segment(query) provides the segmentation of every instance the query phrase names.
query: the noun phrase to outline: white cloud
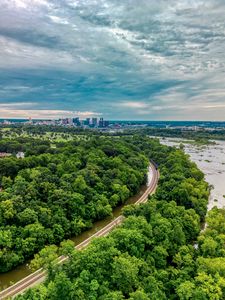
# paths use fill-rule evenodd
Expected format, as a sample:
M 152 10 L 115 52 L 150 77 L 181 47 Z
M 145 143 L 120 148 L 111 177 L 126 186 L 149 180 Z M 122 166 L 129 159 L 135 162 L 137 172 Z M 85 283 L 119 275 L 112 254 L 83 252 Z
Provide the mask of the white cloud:
M 24 110 L 20 109 L 2 108 L 0 106 L 0 118 L 28 118 L 41 119 L 39 118 L 46 119 L 54 119 L 61 118 L 78 116 L 82 118 L 99 116 L 102 114 L 101 113 L 89 111 L 76 111 L 56 110 Z
M 203 106 L 203 108 L 210 109 L 216 109 L 221 108 L 225 108 L 225 104 L 219 104 L 217 105 L 209 105 Z
M 24 108 L 32 106 L 37 105 L 37 103 L 31 102 L 15 102 L 17 103 L 13 102 L 15 103 L 0 103 L 0 111 L 2 107 L 4 109 L 10 108 L 9 109 L 13 108 L 12 109 L 16 107 L 22 107 Z
M 19 8 L 27 9 L 28 7 L 41 6 L 45 6 L 49 7 L 49 5 L 48 1 L 42 0 L 8 0 L 6 1 L 10 2 Z M 4 0 L 3 1 L 4 3 Z
M 148 104 L 144 102 L 134 101 L 123 101 L 125 102 L 121 102 L 114 105 L 121 107 L 134 109 L 141 108 L 147 108 L 149 105 Z
M 59 24 L 68 25 L 69 23 L 66 19 L 56 16 L 50 15 L 49 18 L 55 23 Z

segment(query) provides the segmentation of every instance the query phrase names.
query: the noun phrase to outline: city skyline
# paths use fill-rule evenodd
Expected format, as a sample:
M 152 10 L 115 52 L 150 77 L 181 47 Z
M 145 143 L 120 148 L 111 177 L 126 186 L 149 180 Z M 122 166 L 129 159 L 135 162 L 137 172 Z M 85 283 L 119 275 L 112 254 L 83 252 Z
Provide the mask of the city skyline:
M 0 118 L 46 118 L 56 119 L 61 117 L 68 118 L 76 115 L 83 119 L 95 117 L 113 120 L 208 120 L 224 121 L 225 113 L 225 55 L 223 50 L 225 46 L 224 0 L 182 0 L 160 1 L 135 0 L 126 2 L 105 0 L 94 1 L 88 0 L 2 0 L 0 4 L 1 13 L 0 24 Z

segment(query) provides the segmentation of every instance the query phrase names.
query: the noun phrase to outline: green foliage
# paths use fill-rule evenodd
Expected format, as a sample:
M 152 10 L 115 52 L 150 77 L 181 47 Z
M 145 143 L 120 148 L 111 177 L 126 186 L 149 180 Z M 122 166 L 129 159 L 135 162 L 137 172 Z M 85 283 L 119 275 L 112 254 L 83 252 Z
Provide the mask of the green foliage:
M 104 218 L 112 214 L 112 208 L 125 202 L 128 198 L 136 193 L 145 181 L 148 164 L 148 159 L 141 149 L 135 145 L 136 139 L 95 137 L 85 140 L 56 143 L 55 148 L 51 148 L 50 142 L 39 139 L 21 138 L 0 141 L 0 150 L 14 153 L 18 151 L 25 151 L 25 159 L 17 159 L 13 156 L 0 160 L 0 185 L 3 189 L 0 193 L 0 231 L 8 230 L 9 241 L 0 246 L 0 268 L 1 272 L 7 271 L 31 257 L 46 245 L 58 244 L 63 240 L 79 234 L 86 229 L 91 227 L 93 222 Z
M 34 271 L 42 267 L 48 269 L 52 263 L 56 260 L 58 256 L 57 251 L 58 250 L 57 246 L 53 245 L 49 245 L 51 246 L 47 246 L 41 250 L 38 254 L 35 254 L 35 256 L 30 265 L 31 269 Z
M 224 299 L 224 264 L 223 259 L 210 261 L 208 256 L 222 250 L 217 246 L 225 247 L 223 238 L 225 226 L 221 230 L 222 218 L 219 213 L 218 221 L 208 220 L 213 229 L 209 228 L 205 231 L 210 233 L 210 238 L 216 240 L 212 243 L 207 232 L 208 241 L 204 239 L 204 233 L 199 236 L 199 250 L 193 246 L 200 232 L 200 221 L 204 219 L 209 192 L 207 184 L 203 181 L 203 175 L 182 151 L 160 145 L 157 141 L 138 136 L 122 138 L 134 149 L 157 162 L 160 168 L 160 179 L 159 186 L 155 195 L 150 197 L 148 202 L 139 206 L 133 205 L 124 208 L 123 212 L 127 219 L 106 237 L 96 239 L 85 249 L 81 251 L 72 251 L 69 261 L 49 272 L 48 280 L 44 285 L 44 299 L 78 299 L 121 300 L 125 299 L 136 300 L 170 300 L 182 299 L 211 300 Z M 121 196 L 123 184 L 114 178 L 121 158 L 118 154 L 121 149 L 114 146 L 110 148 L 107 143 L 101 150 L 112 158 L 111 169 L 107 171 L 108 178 L 104 177 L 103 182 L 111 186 L 112 192 L 110 199 L 112 206 L 123 200 Z M 89 182 L 98 182 L 98 188 L 102 189 L 98 180 L 92 176 Z M 125 183 L 128 179 L 126 172 L 120 171 Z M 221 233 L 218 241 L 213 234 L 217 230 Z M 87 185 L 87 174 L 81 173 Z M 85 184 L 83 179 L 79 178 L 82 188 Z M 98 156 L 93 155 L 94 161 L 98 160 Z M 142 162 L 138 162 L 139 168 L 143 167 Z M 201 252 L 207 256 L 201 258 Z M 132 156 L 132 164 L 136 161 Z M 129 155 L 125 150 L 124 156 Z M 102 203 L 106 200 L 99 198 Z M 32 295 L 29 299 L 36 299 Z

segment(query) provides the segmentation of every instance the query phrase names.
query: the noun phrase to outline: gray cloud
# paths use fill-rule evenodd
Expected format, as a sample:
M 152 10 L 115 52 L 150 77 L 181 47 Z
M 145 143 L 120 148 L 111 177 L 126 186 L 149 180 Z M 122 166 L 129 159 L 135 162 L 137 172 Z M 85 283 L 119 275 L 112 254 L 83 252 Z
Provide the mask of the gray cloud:
M 223 111 L 225 81 L 224 77 L 225 65 L 225 27 L 224 20 L 225 2 L 221 0 L 173 0 L 169 1 L 163 0 L 154 1 L 140 0 L 121 1 L 117 0 L 50 0 L 2 0 L 0 4 L 1 17 L 0 22 L 0 103 L 32 102 L 36 103 L 33 108 L 38 109 L 45 103 L 46 109 L 67 110 L 99 111 L 99 106 L 103 114 L 111 118 L 153 118 L 180 119 L 185 118 L 182 109 L 187 111 L 185 119 L 193 119 L 193 113 L 186 105 L 198 108 L 199 118 L 210 118 L 210 109 Z M 138 103 L 147 103 L 150 111 L 132 108 L 127 113 L 127 107 L 119 104 L 124 103 Z M 220 113 L 213 118 L 222 118 Z

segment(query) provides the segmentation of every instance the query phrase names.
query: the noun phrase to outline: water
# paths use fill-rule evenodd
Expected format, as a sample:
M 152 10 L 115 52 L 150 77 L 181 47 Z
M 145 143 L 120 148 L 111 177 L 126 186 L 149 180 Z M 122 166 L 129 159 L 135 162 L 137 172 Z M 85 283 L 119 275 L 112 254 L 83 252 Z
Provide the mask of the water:
M 184 144 L 185 148 L 184 149 L 185 153 L 189 154 L 192 161 L 194 161 L 202 172 L 205 174 L 205 178 L 208 183 L 214 187 L 211 192 L 208 204 L 208 210 L 212 209 L 215 206 L 221 208 L 225 207 L 225 141 L 213 141 L 217 144 L 213 145 L 197 146 L 197 145 L 189 143 L 181 139 L 175 138 L 160 138 L 160 143 L 170 146 L 174 146 L 179 147 L 180 143 Z
M 72 237 L 71 240 L 74 241 L 75 245 L 79 244 L 88 238 L 111 222 L 114 219 L 121 215 L 121 211 L 124 206 L 135 203 L 143 194 L 147 189 L 151 181 L 153 175 L 152 172 L 151 168 L 149 168 L 147 176 L 147 184 L 142 186 L 141 187 L 139 191 L 136 195 L 131 197 L 123 204 L 117 207 L 113 210 L 112 216 L 107 217 L 103 220 L 98 221 L 94 223 L 92 228 L 75 237 Z M 25 264 L 21 265 L 14 269 L 8 272 L 0 274 L 0 290 L 2 290 L 6 288 L 27 276 L 33 272 L 29 269 L 28 263 Z

